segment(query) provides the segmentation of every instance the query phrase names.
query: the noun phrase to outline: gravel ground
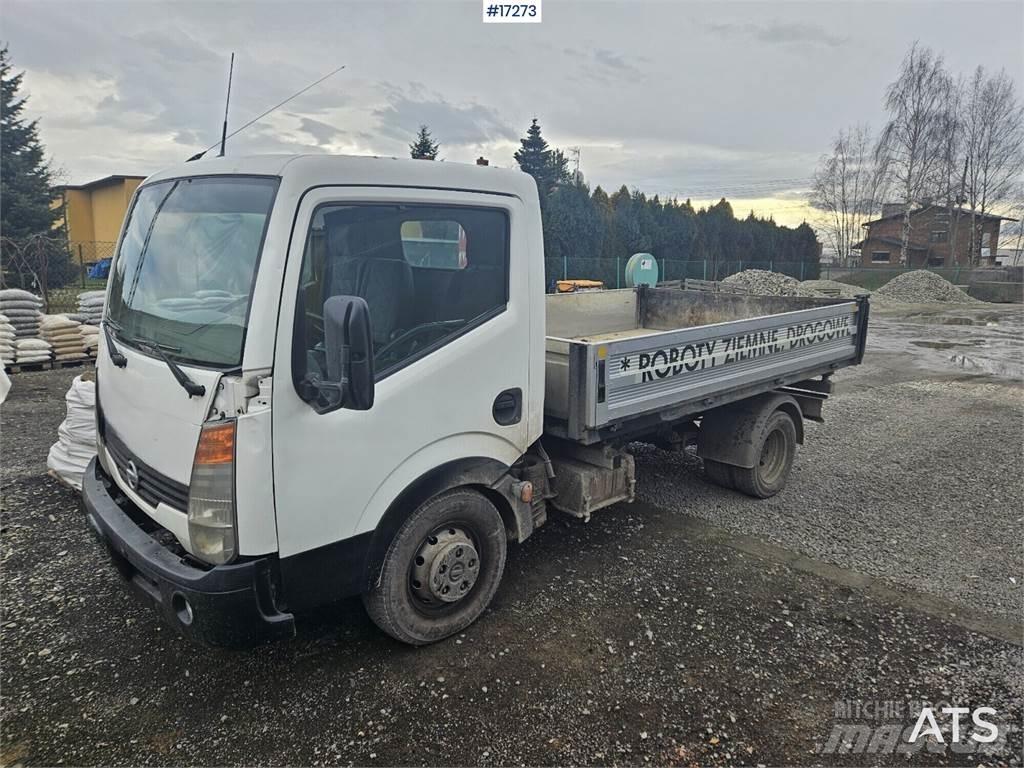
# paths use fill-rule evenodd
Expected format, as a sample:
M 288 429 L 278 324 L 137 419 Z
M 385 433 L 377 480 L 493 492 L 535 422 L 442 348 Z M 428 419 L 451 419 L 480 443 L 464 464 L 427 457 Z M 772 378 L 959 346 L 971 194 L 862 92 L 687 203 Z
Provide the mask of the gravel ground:
M 1001 342 L 999 323 L 988 313 L 974 326 L 897 323 L 880 316 L 869 333 L 869 355 L 864 365 L 837 373 L 837 394 L 825 405 L 825 425 L 808 423 L 806 438 L 785 493 L 764 501 L 732 495 L 725 504 L 718 493 L 700 482 L 701 461 L 688 453 L 669 453 L 647 446 L 638 446 L 638 497 L 660 507 L 682 510 L 734 531 L 756 535 L 814 557 L 919 590 L 980 607 L 1009 618 L 1020 617 L 1024 576 L 1024 474 L 1020 470 L 1024 391 L 1019 380 L 965 373 L 954 359 L 958 339 L 970 332 L 972 349 L 979 342 Z M 1021 360 L 1024 342 L 1003 350 L 1003 354 Z M 1019 332 L 1020 311 L 1010 311 L 1008 317 Z
M 944 349 L 913 345 L 914 340 L 946 342 L 967 328 L 919 318 L 880 316 L 865 365 L 838 373 L 839 391 L 826 406 L 827 426 L 810 426 L 789 487 L 776 499 L 756 502 L 705 482 L 696 458 L 638 447 L 641 500 L 600 512 L 588 525 L 556 518 L 521 547 L 512 548 L 503 584 L 490 611 L 463 635 L 419 651 L 396 644 L 373 629 L 358 601 L 347 601 L 301 618 L 297 639 L 240 653 L 198 648 L 181 639 L 127 592 L 84 526 L 74 495 L 42 474 L 74 370 L 16 375 L 11 400 L 3 406 L 2 655 L 2 764 L 674 764 L 977 764 L 979 756 L 940 752 L 903 756 L 823 753 L 841 702 L 954 701 L 996 707 L 1000 721 L 1021 723 L 1024 682 L 1020 620 L 1024 490 L 1020 474 L 1021 386 L 997 375 L 964 372 Z M 1022 746 L 1018 729 L 988 762 L 1019 765 Z M 1006 326 L 988 315 L 972 331 L 995 334 Z M 894 721 L 913 724 L 917 708 Z

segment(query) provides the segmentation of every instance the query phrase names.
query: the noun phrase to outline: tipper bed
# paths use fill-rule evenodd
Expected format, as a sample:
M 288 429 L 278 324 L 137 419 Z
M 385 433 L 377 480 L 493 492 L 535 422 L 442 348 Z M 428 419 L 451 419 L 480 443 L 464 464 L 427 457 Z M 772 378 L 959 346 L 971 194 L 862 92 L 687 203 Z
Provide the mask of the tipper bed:
M 868 311 L 866 296 L 855 300 L 736 295 L 662 288 L 631 289 L 548 295 L 547 300 L 545 431 L 586 444 L 627 432 L 640 420 L 647 428 L 660 420 L 671 421 L 740 399 L 816 377 L 861 361 Z

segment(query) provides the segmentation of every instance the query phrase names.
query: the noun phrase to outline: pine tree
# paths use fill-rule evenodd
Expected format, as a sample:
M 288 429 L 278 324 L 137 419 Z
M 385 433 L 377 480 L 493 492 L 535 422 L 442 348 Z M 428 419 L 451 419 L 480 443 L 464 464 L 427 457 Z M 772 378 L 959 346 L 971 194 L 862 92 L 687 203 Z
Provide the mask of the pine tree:
M 568 162 L 561 151 L 551 150 L 546 140 L 542 137 L 538 119 L 534 117 L 525 137 L 520 140 L 521 148 L 513 155 L 521 170 L 533 176 L 537 183 L 542 199 L 546 198 L 558 183 L 568 179 Z
M 433 139 L 426 125 L 421 125 L 419 131 L 416 142 L 409 144 L 410 154 L 413 159 L 436 160 L 441 145 Z
M 27 122 L 23 116 L 27 98 L 18 96 L 22 85 L 23 73 L 13 73 L 9 60 L 8 48 L 4 46 L 0 51 L 0 171 L 0 234 L 8 238 L 19 239 L 35 234 L 57 234 L 50 231 L 62 211 L 51 208 L 52 192 L 52 173 L 44 157 L 44 150 L 38 136 L 38 121 Z

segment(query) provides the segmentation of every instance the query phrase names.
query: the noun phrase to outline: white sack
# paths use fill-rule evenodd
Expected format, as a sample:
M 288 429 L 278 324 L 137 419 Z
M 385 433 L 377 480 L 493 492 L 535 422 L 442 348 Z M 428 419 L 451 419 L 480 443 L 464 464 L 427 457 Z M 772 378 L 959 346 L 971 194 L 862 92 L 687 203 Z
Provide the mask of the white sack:
M 81 376 L 77 376 L 66 395 L 67 417 L 58 429 L 58 440 L 50 449 L 47 466 L 76 489 L 81 490 L 84 472 L 89 462 L 96 455 L 95 410 L 95 384 L 91 381 L 83 381 Z

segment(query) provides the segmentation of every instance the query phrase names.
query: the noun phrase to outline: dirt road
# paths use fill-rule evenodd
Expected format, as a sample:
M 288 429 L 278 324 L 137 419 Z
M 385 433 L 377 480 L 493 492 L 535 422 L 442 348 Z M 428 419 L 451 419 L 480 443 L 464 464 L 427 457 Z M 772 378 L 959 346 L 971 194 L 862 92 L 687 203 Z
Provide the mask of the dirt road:
M 510 554 L 506 577 L 490 612 L 462 636 L 416 651 L 377 633 L 355 600 L 303 617 L 296 640 L 243 652 L 211 650 L 188 645 L 125 589 L 86 529 L 74 496 L 44 475 L 46 451 L 63 416 L 63 397 L 74 371 L 18 374 L 3 413 L 2 763 L 34 764 L 708 764 L 906 764 L 907 757 L 882 752 L 841 754 L 848 726 L 913 725 L 923 699 L 995 707 L 1000 723 L 1020 723 L 1024 698 L 1021 619 L 1024 486 L 1020 469 L 1022 390 L 1009 369 L 971 368 L 949 358 L 963 350 L 911 343 L 959 340 L 958 334 L 1000 337 L 1021 318 L 1013 312 L 959 326 L 898 314 L 877 314 L 865 366 L 838 374 L 838 392 L 826 407 L 827 425 L 811 427 L 789 488 L 777 498 L 761 503 L 708 484 L 695 457 L 637 447 L 642 499 L 601 512 L 588 524 L 556 520 Z M 975 764 L 982 758 L 937 746 L 909 757 L 916 764 Z M 1021 735 L 1017 729 L 986 760 L 1020 765 Z M 1020 350 L 1009 342 L 1002 351 L 976 344 L 1012 367 Z M 871 717 L 855 706 L 884 703 Z

